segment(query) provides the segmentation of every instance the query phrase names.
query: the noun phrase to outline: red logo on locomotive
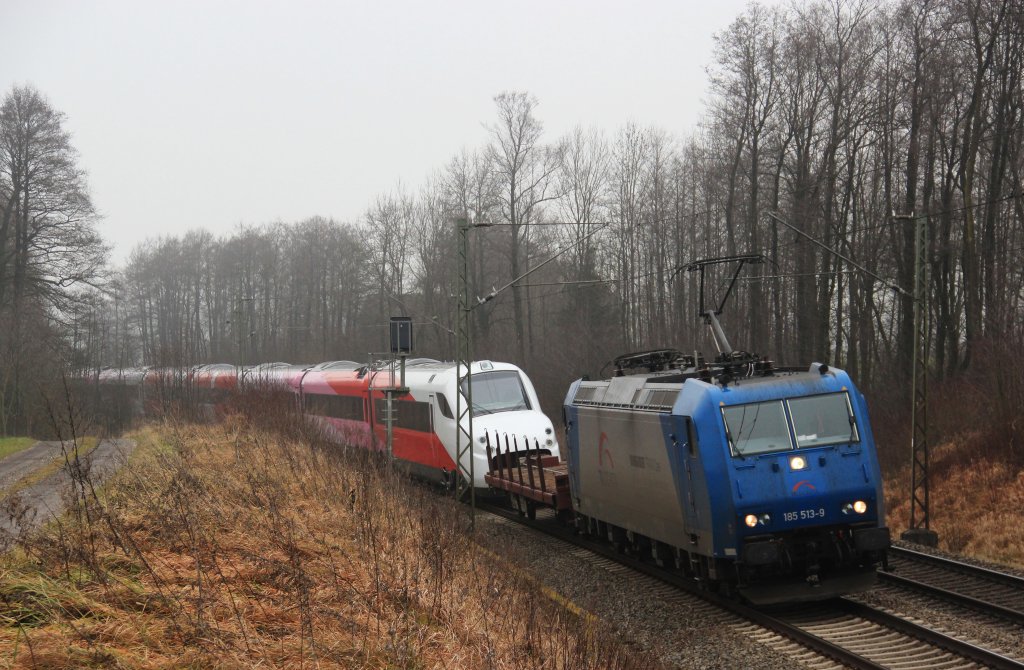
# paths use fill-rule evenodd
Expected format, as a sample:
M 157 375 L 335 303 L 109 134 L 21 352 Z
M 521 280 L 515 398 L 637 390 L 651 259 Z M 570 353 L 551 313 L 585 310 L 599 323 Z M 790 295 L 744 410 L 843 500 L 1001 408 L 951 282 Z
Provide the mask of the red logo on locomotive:
M 791 489 L 792 493 L 797 493 L 801 487 L 806 487 L 812 490 L 816 490 L 816 487 L 807 480 L 800 480 Z
M 605 447 L 605 443 L 608 439 L 606 433 L 602 432 L 600 435 L 598 448 L 599 450 L 599 467 L 604 467 L 604 462 L 606 455 L 609 463 L 609 467 L 614 468 L 614 464 L 611 452 Z

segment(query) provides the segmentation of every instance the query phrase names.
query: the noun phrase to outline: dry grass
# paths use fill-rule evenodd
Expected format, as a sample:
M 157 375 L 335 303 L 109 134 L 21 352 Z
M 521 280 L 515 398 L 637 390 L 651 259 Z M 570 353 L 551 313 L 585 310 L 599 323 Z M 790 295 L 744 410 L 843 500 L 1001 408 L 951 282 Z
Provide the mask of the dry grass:
M 611 635 L 544 596 L 538 586 L 465 538 L 465 513 L 448 499 L 410 484 L 374 458 L 345 451 L 318 438 L 300 435 L 296 427 L 254 428 L 251 423 L 269 415 L 258 410 L 246 419 L 238 414 L 215 426 L 169 423 L 143 429 L 133 436 L 140 443 L 132 462 L 99 496 L 85 497 L 63 520 L 0 561 L 0 667 L 32 668 L 101 667 L 135 668 L 196 667 L 498 668 L 608 668 L 651 667 L 649 660 L 632 657 Z
M 1024 535 L 1020 531 L 1020 511 L 1024 505 L 1024 361 L 1018 353 L 1024 345 L 1021 334 L 1010 333 L 996 341 L 982 342 L 975 347 L 974 362 L 969 369 L 944 378 L 931 378 L 928 391 L 929 454 L 931 526 L 939 534 L 940 548 L 1024 568 Z M 910 437 L 908 388 L 892 385 L 884 387 L 872 398 L 872 422 L 879 445 L 879 455 L 884 475 L 889 524 L 896 536 L 909 526 L 910 490 Z
M 1024 508 L 1024 470 L 1019 465 L 978 452 L 973 440 L 967 438 L 945 443 L 931 450 L 930 467 L 930 493 L 931 527 L 939 534 L 940 548 L 1024 569 L 1024 535 L 1020 531 L 1020 510 Z M 895 475 L 887 479 L 885 485 L 889 524 L 896 534 L 909 526 L 910 468 L 901 468 Z

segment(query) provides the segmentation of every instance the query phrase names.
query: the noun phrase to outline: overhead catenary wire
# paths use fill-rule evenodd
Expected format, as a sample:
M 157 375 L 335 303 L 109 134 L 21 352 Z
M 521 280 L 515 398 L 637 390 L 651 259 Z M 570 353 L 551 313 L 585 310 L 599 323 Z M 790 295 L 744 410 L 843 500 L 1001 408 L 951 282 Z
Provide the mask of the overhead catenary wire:
M 751 282 L 762 281 L 767 279 L 788 278 L 810 277 L 823 276 L 832 276 L 840 274 L 856 274 L 858 270 L 838 270 L 831 272 L 789 273 L 785 274 L 765 275 L 740 277 L 738 281 L 747 282 Z
M 491 299 L 503 290 L 514 285 L 523 288 L 560 287 L 556 290 L 532 294 L 528 292 L 524 299 L 528 301 L 543 300 L 573 291 L 577 291 L 598 286 L 640 280 L 664 272 L 664 270 L 654 270 L 621 277 L 570 281 L 523 283 L 516 284 L 514 279 L 499 290 L 492 291 L 493 295 L 482 301 L 479 297 L 477 306 Z M 891 281 L 884 278 L 829 247 L 820 241 L 780 219 L 776 214 L 768 213 L 775 219 L 802 237 L 857 268 L 857 270 L 838 270 L 829 272 L 783 273 L 740 278 L 745 282 L 806 277 L 833 276 L 861 272 L 873 278 L 898 294 L 906 296 L 906 291 Z M 975 203 L 969 206 L 926 212 L 905 219 L 917 219 L 958 212 L 1008 201 L 1023 195 L 1018 191 L 1003 197 Z M 546 225 L 574 226 L 578 225 L 599 226 L 596 230 L 586 235 L 585 240 L 605 228 L 611 228 L 625 221 L 606 222 L 545 222 L 521 224 L 525 226 Z M 677 221 L 713 214 L 713 210 L 709 209 L 698 212 L 675 213 L 655 219 L 639 217 L 645 223 Z M 894 229 L 895 225 L 890 220 L 872 225 L 855 225 L 845 230 L 847 234 L 856 234 L 881 229 Z M 537 270 L 579 243 L 579 239 L 560 250 L 553 256 L 521 275 L 520 279 Z M 791 242 L 778 245 L 777 250 L 787 249 L 800 243 L 799 238 Z M 511 225 L 504 223 L 494 224 L 483 224 L 482 227 Z M 436 318 L 430 323 L 440 326 Z
M 579 243 L 587 239 L 606 227 L 607 223 L 604 226 L 597 228 L 583 236 L 583 238 L 565 246 L 547 259 L 529 269 L 500 288 L 494 289 L 486 296 L 482 298 L 478 297 L 476 307 L 484 304 L 492 300 L 503 291 L 515 285 L 519 281 L 553 261 Z
M 713 216 L 721 212 L 720 206 L 694 211 L 675 212 L 661 217 L 651 218 L 642 216 L 634 217 L 632 222 L 648 224 L 669 222 Z M 932 217 L 975 209 L 1024 197 L 1024 192 L 1019 189 L 1013 193 L 999 198 L 978 202 L 971 205 L 941 210 L 934 210 L 915 215 L 911 219 Z M 597 222 L 537 222 L 520 225 L 527 226 L 551 225 L 556 226 L 601 226 L 598 230 L 628 223 L 623 220 Z M 896 228 L 890 220 L 875 224 L 850 226 L 843 231 L 844 235 L 855 235 L 871 231 Z M 907 295 L 906 291 L 890 280 L 885 279 L 836 252 L 835 255 L 855 265 L 901 295 Z M 789 225 L 791 229 L 832 253 L 832 249 L 825 246 L 818 240 Z M 800 242 L 796 240 L 777 245 L 777 250 L 789 249 Z M 511 224 L 503 222 L 476 224 L 481 227 L 510 226 Z M 819 273 L 825 275 L 836 273 Z
M 976 202 L 969 206 L 956 207 L 943 210 L 932 210 L 906 218 L 912 219 L 933 217 L 945 214 L 962 212 L 971 209 L 975 209 L 1024 197 L 1024 190 L 1018 189 L 1003 197 Z M 655 218 L 634 217 L 634 222 L 647 224 L 698 218 L 711 216 L 722 213 L 723 207 L 717 206 L 702 209 L 698 211 L 683 211 Z M 599 222 L 590 223 L 586 222 L 550 222 L 523 224 L 522 225 L 604 225 L 622 224 L 626 222 L 618 219 L 617 221 Z M 887 221 L 870 225 L 860 225 L 846 231 L 852 233 L 891 228 L 893 224 Z M 507 226 L 512 224 L 504 223 L 486 224 L 484 226 Z
M 548 282 L 541 282 L 525 284 L 516 285 L 523 288 L 528 287 L 554 286 L 559 285 L 577 285 L 592 284 L 615 283 L 623 280 L 620 278 L 608 278 L 606 279 L 580 280 L 570 281 Z
M 527 222 L 515 224 L 507 222 L 481 222 L 472 224 L 474 228 L 507 227 L 518 226 L 522 227 L 535 226 L 550 226 L 555 225 L 578 226 L 587 226 L 592 225 L 605 226 L 614 223 L 605 221 L 599 222 L 547 221 L 542 221 L 540 222 Z
M 874 278 L 888 287 L 904 296 L 914 298 L 911 294 L 890 280 L 885 279 L 844 255 L 835 250 L 786 221 L 773 212 L 767 212 L 768 216 L 830 253 L 845 261 L 862 272 Z
M 493 299 L 499 292 L 513 285 L 524 288 L 555 286 L 585 288 L 592 285 L 609 284 L 642 279 L 658 274 L 659 270 L 637 273 L 624 277 L 587 280 L 517 284 L 513 280 L 484 299 L 478 298 L 478 305 Z M 909 295 L 906 291 L 890 280 L 884 278 L 829 247 L 820 241 L 781 219 L 776 213 L 768 212 L 769 216 L 789 228 L 802 237 L 854 266 L 857 270 L 870 276 L 901 295 Z M 1017 192 L 997 199 L 975 203 L 969 206 L 927 212 L 910 217 L 914 219 L 936 216 L 947 213 L 954 213 L 1023 197 L 1024 193 Z M 830 272 L 800 273 L 785 273 L 740 278 L 745 282 L 817 276 L 833 276 L 841 274 L 853 274 L 857 271 L 838 270 Z M 646 223 L 679 220 L 712 214 L 713 210 L 708 209 L 697 212 L 688 212 L 651 219 L 639 218 Z M 609 228 L 622 221 L 605 222 L 554 222 L 532 223 L 522 225 L 590 225 L 601 226 L 593 233 L 588 233 L 587 238 L 605 228 Z M 856 226 L 846 231 L 853 234 L 863 232 L 894 227 L 891 221 L 867 226 Z M 540 268 L 579 242 L 575 241 L 541 264 L 527 271 L 522 277 Z M 564 293 L 567 289 L 531 296 L 526 296 L 525 300 L 542 299 Z M 779 245 L 778 249 L 786 249 L 800 243 L 797 240 Z M 478 224 L 482 227 L 511 225 L 506 223 Z

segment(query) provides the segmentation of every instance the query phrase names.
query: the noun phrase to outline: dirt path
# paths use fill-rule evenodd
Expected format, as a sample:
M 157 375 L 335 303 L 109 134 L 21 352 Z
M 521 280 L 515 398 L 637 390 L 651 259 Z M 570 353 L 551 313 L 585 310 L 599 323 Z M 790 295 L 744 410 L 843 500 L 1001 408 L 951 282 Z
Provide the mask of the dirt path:
M 38 442 L 33 446 L 0 460 L 0 498 L 5 496 L 5 490 L 17 483 L 18 481 L 63 455 L 60 441 L 54 442 Z
M 13 496 L 7 495 L 6 490 L 21 479 L 62 456 L 60 442 L 42 442 L 0 461 L 0 552 L 7 551 L 20 534 L 31 530 L 60 515 L 64 508 L 64 494 L 72 480 L 67 465 L 40 481 L 22 489 Z M 82 458 L 82 468 L 95 486 L 101 485 L 104 479 L 124 465 L 135 446 L 134 441 L 121 439 L 103 441 L 92 451 Z

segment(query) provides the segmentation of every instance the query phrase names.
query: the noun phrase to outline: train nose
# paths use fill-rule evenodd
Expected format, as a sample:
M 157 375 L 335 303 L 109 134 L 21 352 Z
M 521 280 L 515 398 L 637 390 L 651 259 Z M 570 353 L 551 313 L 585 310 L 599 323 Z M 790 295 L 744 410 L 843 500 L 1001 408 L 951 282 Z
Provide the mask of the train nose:
M 495 415 L 477 421 L 474 426 L 480 444 L 502 452 L 536 450 L 547 451 L 553 455 L 559 455 L 558 445 L 551 422 L 544 415 L 537 412 L 508 412 L 507 416 Z
M 507 432 L 495 430 L 485 430 L 484 434 L 478 436 L 478 442 L 482 445 L 496 449 L 500 447 L 502 451 L 548 450 L 557 453 L 558 446 L 552 434 L 535 432 L 532 435 L 525 431 Z

